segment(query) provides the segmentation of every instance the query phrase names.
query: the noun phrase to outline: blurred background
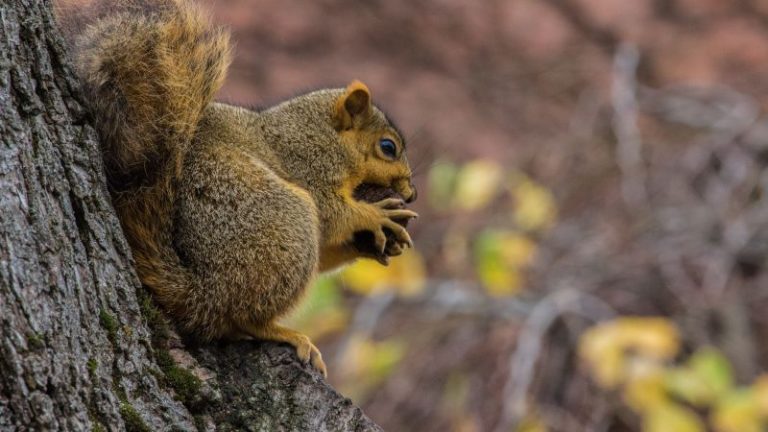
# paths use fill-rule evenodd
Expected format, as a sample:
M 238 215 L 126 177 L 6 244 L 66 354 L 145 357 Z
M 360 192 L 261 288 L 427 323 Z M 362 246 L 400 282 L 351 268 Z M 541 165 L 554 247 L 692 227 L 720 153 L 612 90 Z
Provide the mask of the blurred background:
M 768 399 L 768 307 L 768 202 L 766 198 L 768 151 L 768 1 L 762 0 L 425 0 L 417 2 L 405 0 L 220 0 L 208 3 L 217 21 L 233 29 L 237 56 L 219 100 L 251 106 L 267 106 L 304 91 L 361 80 L 371 88 L 375 102 L 395 119 L 406 136 L 421 198 L 412 206 L 421 216 L 410 228 L 417 247 L 385 268 L 373 262 L 362 262 L 321 280 L 289 321 L 317 340 L 329 366 L 330 381 L 388 431 L 559 431 L 746 432 L 767 430 Z
M 236 44 L 236 58 L 220 100 L 264 107 L 303 91 L 361 80 L 371 88 L 375 102 L 394 117 L 406 136 L 421 198 L 412 207 L 422 216 L 410 228 L 417 248 L 385 267 L 364 261 L 319 281 L 303 306 L 288 321 L 317 340 L 329 364 L 330 381 L 385 429 L 392 431 L 762 431 L 768 414 L 768 380 L 760 374 L 768 368 L 768 286 L 764 266 L 768 252 L 768 203 L 765 196 L 768 158 L 768 2 L 763 0 L 484 0 L 365 1 L 223 0 L 209 3 L 217 22 L 232 27 Z

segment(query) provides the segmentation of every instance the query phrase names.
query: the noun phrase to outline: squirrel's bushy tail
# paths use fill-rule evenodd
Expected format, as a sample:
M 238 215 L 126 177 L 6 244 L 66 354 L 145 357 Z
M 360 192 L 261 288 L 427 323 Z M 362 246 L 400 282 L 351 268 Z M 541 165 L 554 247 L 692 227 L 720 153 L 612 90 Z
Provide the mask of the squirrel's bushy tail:
M 160 0 L 142 2 L 119 2 L 117 11 L 92 23 L 75 41 L 76 61 L 101 139 L 107 176 L 114 203 L 135 258 L 139 275 L 144 283 L 149 286 L 162 304 L 173 309 L 184 309 L 184 305 L 173 304 L 186 296 L 172 294 L 190 281 L 172 245 L 171 225 L 174 197 L 174 180 L 179 175 L 186 150 L 191 142 L 202 113 L 222 84 L 230 58 L 228 33 L 211 25 L 207 17 L 194 5 L 184 0 Z
M 177 170 L 182 155 L 194 132 L 202 111 L 222 84 L 229 61 L 228 33 L 214 27 L 196 6 L 185 1 L 161 0 L 144 4 L 135 2 L 121 4 L 120 11 L 89 26 L 76 43 L 77 62 L 104 146 L 104 156 L 111 184 L 118 191 L 154 182 L 154 176 L 168 168 Z

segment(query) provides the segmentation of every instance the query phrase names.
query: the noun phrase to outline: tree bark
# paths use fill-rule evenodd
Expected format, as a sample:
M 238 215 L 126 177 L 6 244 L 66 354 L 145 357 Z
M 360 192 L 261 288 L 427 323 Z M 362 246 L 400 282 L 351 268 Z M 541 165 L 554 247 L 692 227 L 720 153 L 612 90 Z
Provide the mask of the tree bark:
M 118 430 L 141 431 L 168 430 L 381 430 L 348 400 L 331 389 L 315 371 L 297 361 L 293 349 L 269 343 L 247 342 L 202 346 L 187 350 L 167 330 L 165 322 L 141 287 L 132 267 L 132 259 L 106 190 L 98 141 L 78 89 L 79 85 L 67 61 L 65 44 L 55 26 L 49 2 L 41 0 L 13 0 L 0 3 L 0 431 L 33 430 Z

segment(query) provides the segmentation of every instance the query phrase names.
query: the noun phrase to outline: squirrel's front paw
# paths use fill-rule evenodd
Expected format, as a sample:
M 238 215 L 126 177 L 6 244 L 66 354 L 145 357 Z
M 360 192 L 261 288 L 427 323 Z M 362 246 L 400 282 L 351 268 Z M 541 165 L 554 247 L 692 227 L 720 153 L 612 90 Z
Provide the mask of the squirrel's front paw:
M 418 214 L 410 210 L 404 208 L 405 204 L 403 200 L 396 198 L 388 198 L 372 204 L 379 212 L 376 222 L 376 227 L 373 231 L 375 248 L 379 255 L 384 260 L 383 264 L 387 264 L 387 257 L 400 255 L 403 251 L 405 247 L 413 247 L 413 243 L 409 234 L 404 226 L 397 221 L 406 221 L 412 218 L 418 217 Z M 388 232 L 393 238 L 389 239 Z

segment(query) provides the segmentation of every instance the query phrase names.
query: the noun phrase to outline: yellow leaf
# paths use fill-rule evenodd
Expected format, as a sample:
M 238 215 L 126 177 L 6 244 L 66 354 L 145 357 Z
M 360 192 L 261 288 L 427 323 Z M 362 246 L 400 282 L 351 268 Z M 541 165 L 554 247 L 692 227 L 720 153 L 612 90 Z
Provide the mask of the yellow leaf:
M 487 261 L 478 265 L 478 274 L 488 294 L 495 297 L 510 296 L 519 293 L 521 286 L 521 278 L 520 274 L 516 269 L 506 266 L 499 262 L 493 261 Z
M 676 328 L 672 322 L 665 318 L 635 317 L 625 317 L 617 320 L 617 326 L 622 335 L 623 340 L 626 347 L 631 349 L 640 355 L 662 360 L 672 359 L 678 352 L 680 345 L 679 334 Z
M 389 284 L 387 268 L 372 260 L 365 259 L 361 259 L 352 264 L 344 269 L 341 274 L 341 278 L 345 285 L 353 291 L 359 294 L 368 295 L 393 289 Z
M 645 317 L 622 317 L 599 324 L 586 331 L 579 340 L 579 354 L 593 370 L 597 383 L 607 388 L 613 388 L 630 378 L 632 364 L 627 357 L 627 352 L 631 352 L 633 356 L 658 361 L 670 360 L 678 353 L 680 343 L 677 329 L 669 320 L 661 318 Z
M 528 414 L 522 419 L 517 427 L 516 432 L 547 432 L 547 428 L 545 424 L 539 415 L 534 412 Z
M 393 291 L 405 296 L 418 294 L 423 290 L 426 282 L 426 271 L 423 259 L 419 253 L 412 249 L 407 249 L 402 255 L 391 259 L 389 266 L 383 266 L 377 262 L 368 259 L 360 260 L 344 269 L 341 274 L 341 279 L 352 291 L 365 295 L 382 292 Z
M 517 226 L 526 231 L 535 231 L 548 228 L 555 220 L 557 211 L 555 200 L 550 191 L 546 188 L 536 183 L 522 173 L 513 174 L 510 184 L 510 192 L 515 202 L 515 209 L 513 214 L 513 218 Z
M 536 244 L 523 235 L 515 232 L 494 230 L 487 230 L 479 234 L 475 242 L 475 260 L 478 276 L 489 294 L 493 296 L 515 295 L 522 287 L 523 278 L 522 273 L 532 260 L 536 251 Z
M 635 355 L 634 352 L 625 353 L 625 363 L 624 367 L 627 380 L 632 380 L 640 378 L 644 378 L 659 374 L 663 371 L 665 366 L 659 360 L 652 357 L 641 356 Z
M 498 163 L 488 160 L 475 160 L 464 165 L 457 175 L 456 186 L 453 203 L 455 207 L 468 211 L 472 211 L 480 209 L 486 206 L 495 197 L 498 192 L 503 175 L 502 167 Z
M 528 238 L 522 235 L 515 233 L 508 233 L 500 238 L 500 243 L 501 253 L 507 264 L 518 267 L 525 266 L 531 262 L 537 249 L 536 244 Z
M 754 394 L 755 400 L 759 409 L 761 414 L 765 417 L 768 417 L 768 374 L 761 374 L 756 380 L 752 387 L 752 390 Z
M 659 368 L 655 372 L 651 373 L 631 379 L 624 388 L 623 396 L 626 403 L 633 409 L 638 412 L 646 412 L 662 404 L 667 404 L 670 402 L 665 391 L 664 380 L 664 376 Z
M 691 411 L 683 407 L 673 404 L 659 404 L 650 409 L 643 417 L 643 432 L 704 432 L 705 428 L 702 421 Z
M 613 344 L 607 344 L 601 347 L 596 346 L 605 342 L 611 342 L 606 340 L 598 341 L 596 337 L 585 343 L 583 337 L 580 351 L 582 357 L 588 364 L 591 368 L 596 382 L 601 386 L 608 389 L 614 389 L 625 380 L 625 363 L 624 354 L 620 346 Z
M 748 389 L 738 389 L 731 392 L 722 397 L 712 413 L 712 423 L 715 429 L 719 432 L 759 432 L 763 431 L 758 401 L 753 392 Z

